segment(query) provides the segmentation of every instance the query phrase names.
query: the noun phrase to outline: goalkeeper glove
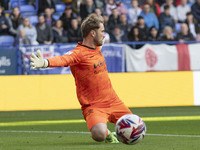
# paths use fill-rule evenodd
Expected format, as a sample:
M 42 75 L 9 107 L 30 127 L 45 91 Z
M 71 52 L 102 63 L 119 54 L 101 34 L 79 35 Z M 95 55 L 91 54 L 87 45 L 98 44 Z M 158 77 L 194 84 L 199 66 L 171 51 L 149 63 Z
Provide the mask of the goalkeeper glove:
M 31 55 L 30 62 L 31 60 L 30 66 L 31 64 L 31 70 L 41 68 L 47 68 L 48 66 L 48 62 L 45 58 L 44 60 L 40 50 L 37 50 L 36 55 L 37 53 L 37 57 L 33 52 Z

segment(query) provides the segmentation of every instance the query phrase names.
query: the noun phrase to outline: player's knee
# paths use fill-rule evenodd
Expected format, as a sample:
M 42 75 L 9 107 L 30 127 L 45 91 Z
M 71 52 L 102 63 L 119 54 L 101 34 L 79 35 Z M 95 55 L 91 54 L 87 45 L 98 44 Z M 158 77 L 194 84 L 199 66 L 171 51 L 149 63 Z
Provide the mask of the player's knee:
M 104 141 L 106 138 L 106 132 L 108 131 L 104 130 L 93 130 L 92 133 L 92 137 L 95 141 L 100 142 Z

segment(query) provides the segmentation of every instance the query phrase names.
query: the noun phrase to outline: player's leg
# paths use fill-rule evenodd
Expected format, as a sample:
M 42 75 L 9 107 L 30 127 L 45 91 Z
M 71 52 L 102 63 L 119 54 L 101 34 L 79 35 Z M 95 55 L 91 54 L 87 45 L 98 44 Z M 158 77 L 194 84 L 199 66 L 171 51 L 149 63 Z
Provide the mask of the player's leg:
M 116 124 L 117 120 L 124 115 L 128 114 L 132 114 L 131 110 L 121 101 L 117 101 L 117 102 L 113 104 L 112 108 L 110 108 L 111 112 L 110 111 L 110 116 L 108 118 L 109 122 Z
M 88 128 L 91 132 L 91 135 L 94 140 L 100 142 L 105 140 L 108 133 L 107 127 L 107 123 L 108 115 L 102 111 L 101 111 L 97 108 L 89 107 L 84 110 L 83 109 L 83 114 L 85 119 L 87 123 Z
M 88 128 L 91 132 L 91 134 L 92 138 L 96 141 L 101 142 L 106 140 L 109 143 L 118 143 L 118 141 L 115 136 L 113 136 L 107 128 L 107 125 L 108 115 L 107 111 L 102 108 L 94 108 L 90 107 L 84 110 L 83 109 L 83 114 L 85 119 L 87 123 Z
M 98 123 L 94 125 L 91 130 L 92 138 L 96 141 L 100 142 L 105 141 L 106 138 L 108 133 L 107 125 L 104 123 Z
M 94 125 L 91 130 L 92 138 L 96 141 L 100 142 L 105 141 L 107 143 L 119 143 L 119 142 L 116 137 L 116 136 L 111 133 L 107 128 L 107 125 L 103 123 L 98 123 Z

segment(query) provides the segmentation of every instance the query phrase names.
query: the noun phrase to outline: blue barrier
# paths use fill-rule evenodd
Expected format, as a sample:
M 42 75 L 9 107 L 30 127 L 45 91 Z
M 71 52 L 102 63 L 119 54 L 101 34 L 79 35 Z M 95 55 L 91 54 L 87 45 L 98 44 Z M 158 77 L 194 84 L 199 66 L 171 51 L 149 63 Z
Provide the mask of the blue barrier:
M 8 49 L 4 48 L 6 49 L 1 49 L 0 52 L 0 75 L 13 75 L 18 74 L 17 59 L 17 50 L 15 49 Z
M 77 44 L 56 44 L 54 45 L 42 45 L 32 46 L 28 45 L 21 47 L 19 47 L 19 51 L 21 51 L 22 52 L 23 64 L 22 66 L 23 74 L 67 74 L 71 73 L 70 68 L 68 67 L 60 67 L 44 69 L 32 70 L 30 70 L 30 63 L 29 59 L 32 52 L 34 52 L 38 49 L 40 49 L 42 51 L 43 55 L 44 58 L 48 58 L 50 57 L 63 55 L 67 52 L 75 48 Z M 115 43 L 115 46 L 108 44 L 110 45 L 104 45 L 102 49 L 102 52 L 105 58 L 107 66 L 108 72 L 125 72 L 124 61 L 125 63 L 124 56 L 124 49 L 122 45 L 116 45 Z

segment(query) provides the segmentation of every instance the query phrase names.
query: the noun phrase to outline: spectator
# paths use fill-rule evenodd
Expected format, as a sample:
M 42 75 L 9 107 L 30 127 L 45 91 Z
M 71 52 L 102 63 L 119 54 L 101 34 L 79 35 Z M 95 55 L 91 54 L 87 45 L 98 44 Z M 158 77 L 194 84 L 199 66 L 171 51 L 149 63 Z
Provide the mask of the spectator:
M 191 8 L 192 13 L 194 17 L 198 22 L 200 25 L 200 0 L 196 0 L 196 3 L 193 4 Z
M 23 19 L 20 13 L 20 11 L 18 7 L 14 7 L 16 8 L 13 8 L 12 12 L 9 17 L 8 20 L 10 26 L 10 30 L 9 31 L 11 35 L 16 36 L 17 34 L 17 30 L 19 26 L 19 25 L 23 23 Z
M 166 4 L 165 2 L 161 7 L 161 12 L 164 12 L 164 7 L 165 5 L 169 5 L 170 9 L 170 14 L 173 18 L 176 24 L 178 22 L 177 19 L 177 12 L 175 11 L 177 11 L 175 6 L 173 4 L 173 0 L 166 0 Z
M 68 34 L 69 42 L 74 43 L 75 43 L 82 40 L 81 29 L 78 23 L 78 19 L 76 18 L 72 18 L 71 23 L 71 28 L 68 29 Z
M 193 36 L 190 32 L 188 27 L 186 23 L 182 23 L 181 26 L 181 32 L 178 33 L 176 37 L 176 40 L 181 42 L 188 41 L 194 41 L 195 40 Z
M 80 7 L 83 2 L 83 0 L 73 0 L 71 4 L 72 9 L 73 13 L 78 14 L 76 15 L 80 15 Z M 69 4 L 68 6 L 70 6 Z
M 53 26 L 54 25 L 56 20 L 52 17 L 52 12 L 50 8 L 45 8 L 45 20 L 46 24 L 50 25 L 48 26 Z
M 102 10 L 99 8 L 95 8 L 94 13 L 95 13 L 99 16 L 102 16 Z
M 23 23 L 18 27 L 18 31 L 17 36 L 19 36 L 20 32 L 21 28 L 22 29 L 24 30 L 26 35 L 25 35 L 27 39 L 31 40 L 30 41 L 30 44 L 35 45 L 39 43 L 36 41 L 37 37 L 37 32 L 35 27 L 30 24 L 30 21 L 28 17 L 26 17 L 23 19 Z
M 123 30 L 121 30 L 120 26 L 117 25 L 113 28 L 115 29 L 111 32 L 110 37 L 110 42 L 115 42 L 119 43 L 128 41 L 127 36 L 126 32 L 125 34 Z
M 186 20 L 186 24 L 188 25 L 190 31 L 195 38 L 196 36 L 197 31 L 198 33 L 198 25 L 194 20 L 193 14 L 190 12 L 189 12 L 185 15 L 187 16 Z
M 66 31 L 71 27 L 70 23 L 71 25 L 71 20 L 73 16 L 72 12 L 72 8 L 70 6 L 66 6 L 65 10 L 60 18 L 60 21 L 61 19 L 63 23 L 63 27 Z
M 54 39 L 53 42 L 58 43 L 67 43 L 68 42 L 68 38 L 67 33 L 63 28 L 63 22 L 61 20 L 57 20 L 54 27 L 52 28 L 53 32 Z
M 131 26 L 129 23 L 128 25 L 127 18 L 126 14 L 121 14 L 120 17 L 120 27 L 123 32 L 124 30 L 125 35 L 126 33 L 127 35 L 130 30 Z
M 120 18 L 119 13 L 117 8 L 114 8 L 112 11 L 112 13 L 109 17 L 108 24 L 108 28 L 110 31 L 114 29 L 115 26 L 120 24 Z
M 105 32 L 108 32 L 109 31 L 108 26 L 109 17 L 105 14 L 103 14 L 104 24 Z
M 24 45 L 31 44 L 31 41 L 27 38 L 26 33 L 24 29 L 20 29 L 19 32 L 19 33 L 15 40 L 15 44 L 17 47 L 17 45 L 21 46 Z
M 144 10 L 141 12 L 140 16 L 142 16 L 144 18 L 145 22 L 145 24 L 149 27 L 147 28 L 152 28 L 150 27 L 155 26 L 158 31 L 159 27 L 159 23 L 157 18 L 155 14 L 150 12 L 150 5 L 149 4 L 145 4 L 144 6 Z
M 114 0 L 108 0 L 106 4 L 106 13 L 109 17 L 112 13 L 112 10 L 117 7 Z
M 139 28 L 137 26 L 133 26 L 130 31 L 128 35 L 128 40 L 130 41 L 139 42 L 144 41 L 147 39 L 143 39 L 143 37 L 140 32 Z M 142 47 L 144 45 L 142 44 L 136 44 L 136 46 L 134 47 L 133 46 L 132 44 L 131 47 L 135 48 L 137 49 Z
M 159 34 L 157 28 L 154 26 L 152 26 L 149 30 L 149 35 L 147 39 L 147 41 L 158 41 L 159 37 Z
M 38 34 L 37 39 L 37 41 L 41 44 L 52 44 L 53 40 L 53 33 L 51 28 L 47 23 L 46 25 L 44 15 L 39 15 L 38 18 L 38 23 L 36 24 L 37 36 Z
M 144 18 L 141 16 L 139 16 L 138 19 L 138 24 L 137 22 L 136 26 L 139 30 L 140 36 L 142 36 L 142 39 L 147 39 L 147 35 L 149 34 L 149 29 L 145 23 L 144 22 Z
M 39 6 L 38 10 L 38 14 L 44 13 L 44 12 L 46 8 L 50 8 L 52 13 L 52 15 L 55 11 L 55 5 L 54 0 L 38 0 L 38 6 Z
M 116 6 L 116 8 L 117 8 L 120 15 L 123 14 L 127 14 L 127 10 L 125 6 L 124 7 L 124 2 L 123 4 L 120 0 L 116 0 L 116 4 L 115 2 Z
M 102 9 L 100 10 L 105 11 L 106 2 L 105 1 L 107 0 L 94 0 L 96 7 Z
M 191 9 L 187 4 L 187 0 L 181 0 L 181 5 L 177 6 L 177 10 L 178 22 L 181 23 L 185 22 L 186 18 L 186 14 L 191 11 Z
M 134 25 L 137 23 L 137 19 L 140 14 L 142 11 L 142 10 L 138 5 L 138 0 L 132 0 L 131 3 L 132 7 L 128 9 L 128 23 Z
M 163 35 L 158 39 L 161 41 L 174 41 L 175 39 L 173 35 L 173 29 L 169 26 L 165 26 L 164 30 L 163 31 Z
M 137 26 L 133 26 L 128 34 L 128 40 L 131 41 L 144 41 L 145 39 L 144 40 L 143 36 L 140 31 L 138 27 Z
M 3 12 L 3 8 L 4 7 L 0 6 L 0 35 L 8 35 L 9 33 L 10 26 L 7 19 L 6 18 Z
M 92 0 L 86 0 L 86 3 L 85 4 L 81 4 L 80 7 L 80 13 L 81 11 L 80 15 L 82 19 L 82 20 L 88 16 L 89 14 L 93 13 L 96 7 L 94 1 Z
M 170 14 L 170 10 L 168 9 L 170 9 L 169 5 L 165 5 L 164 8 L 164 13 L 163 11 L 159 17 L 160 29 L 160 33 L 164 31 L 162 30 L 166 27 L 164 26 L 169 26 L 174 29 L 175 26 L 174 21 L 171 15 Z
M 160 6 L 154 1 L 156 0 L 146 0 L 146 3 L 149 4 L 150 8 L 150 12 L 154 13 L 158 18 L 161 12 Z

